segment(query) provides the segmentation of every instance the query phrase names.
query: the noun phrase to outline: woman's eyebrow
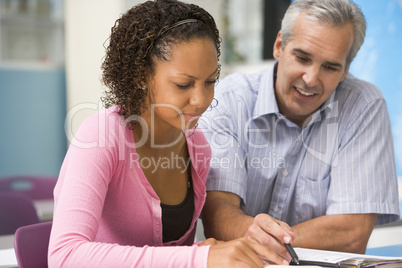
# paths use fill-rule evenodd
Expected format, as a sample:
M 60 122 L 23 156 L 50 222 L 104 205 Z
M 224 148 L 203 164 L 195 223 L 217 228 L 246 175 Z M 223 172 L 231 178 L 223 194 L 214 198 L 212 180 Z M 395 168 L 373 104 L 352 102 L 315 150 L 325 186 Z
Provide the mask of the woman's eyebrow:
M 193 79 L 197 79 L 197 77 L 184 73 L 178 73 L 178 75 L 184 75 L 188 77 Z M 214 70 L 208 77 L 209 77 L 217 73 L 219 69 L 219 67 L 216 67 L 218 68 Z

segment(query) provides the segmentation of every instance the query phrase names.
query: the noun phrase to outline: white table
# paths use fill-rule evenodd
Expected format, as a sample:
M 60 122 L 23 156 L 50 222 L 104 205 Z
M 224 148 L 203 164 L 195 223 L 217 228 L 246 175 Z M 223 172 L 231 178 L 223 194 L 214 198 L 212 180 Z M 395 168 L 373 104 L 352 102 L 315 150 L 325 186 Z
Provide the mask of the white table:
M 53 219 L 53 215 L 54 203 L 53 199 L 48 199 L 50 200 L 34 200 L 34 205 L 37 211 L 39 219 L 42 221 L 50 221 Z
M 1 236 L 0 237 L 0 268 L 14 268 L 18 267 L 17 261 L 15 255 L 14 248 L 14 235 L 3 235 Z
M 12 234 L 10 235 L 1 235 L 0 238 L 0 249 L 4 249 L 13 248 L 14 244 L 13 245 L 14 239 L 14 235 Z

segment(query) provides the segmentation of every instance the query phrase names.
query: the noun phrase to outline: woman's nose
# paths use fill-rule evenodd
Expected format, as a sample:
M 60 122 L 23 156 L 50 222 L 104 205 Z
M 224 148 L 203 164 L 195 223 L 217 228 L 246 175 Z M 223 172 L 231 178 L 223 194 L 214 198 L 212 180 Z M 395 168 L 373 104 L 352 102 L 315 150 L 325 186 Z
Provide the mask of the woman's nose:
M 206 98 L 207 100 L 206 93 L 206 89 L 205 89 L 202 87 L 198 87 L 190 94 L 192 94 L 189 101 L 190 105 L 194 106 L 198 108 L 201 108 L 205 106 Z

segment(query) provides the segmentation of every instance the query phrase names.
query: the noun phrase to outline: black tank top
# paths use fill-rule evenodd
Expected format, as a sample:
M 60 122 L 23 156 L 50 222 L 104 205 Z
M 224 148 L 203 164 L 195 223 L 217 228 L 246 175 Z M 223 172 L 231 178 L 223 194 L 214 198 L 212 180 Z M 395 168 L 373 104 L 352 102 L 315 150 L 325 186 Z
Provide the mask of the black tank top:
M 186 196 L 182 203 L 175 205 L 167 205 L 161 203 L 162 215 L 163 241 L 164 243 L 172 241 L 177 240 L 185 234 L 190 227 L 192 221 L 194 210 L 194 196 L 192 183 L 190 176 L 188 184 L 188 188 Z

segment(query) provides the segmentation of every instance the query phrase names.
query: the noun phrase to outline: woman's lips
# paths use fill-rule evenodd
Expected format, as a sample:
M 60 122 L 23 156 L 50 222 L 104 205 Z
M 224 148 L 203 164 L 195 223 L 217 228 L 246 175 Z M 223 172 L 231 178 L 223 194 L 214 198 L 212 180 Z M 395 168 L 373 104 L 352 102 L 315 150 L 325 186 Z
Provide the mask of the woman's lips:
M 197 121 L 201 116 L 201 114 L 183 114 L 184 118 L 188 121 Z

